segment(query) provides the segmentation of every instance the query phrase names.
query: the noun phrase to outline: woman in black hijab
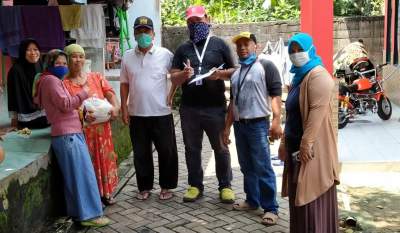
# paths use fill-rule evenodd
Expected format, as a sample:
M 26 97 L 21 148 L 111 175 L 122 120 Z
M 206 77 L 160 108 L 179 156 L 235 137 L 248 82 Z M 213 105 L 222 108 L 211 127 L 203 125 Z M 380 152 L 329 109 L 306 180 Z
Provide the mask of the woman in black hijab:
M 32 88 L 35 77 L 35 75 L 42 71 L 42 66 L 40 60 L 40 48 L 37 42 L 33 39 L 26 39 L 21 42 L 19 48 L 19 56 L 15 64 L 11 68 L 8 74 L 7 91 L 8 89 L 8 108 L 11 119 L 11 125 L 20 129 L 27 127 L 27 128 L 34 129 L 49 127 L 44 110 L 40 110 L 33 102 L 32 93 Z

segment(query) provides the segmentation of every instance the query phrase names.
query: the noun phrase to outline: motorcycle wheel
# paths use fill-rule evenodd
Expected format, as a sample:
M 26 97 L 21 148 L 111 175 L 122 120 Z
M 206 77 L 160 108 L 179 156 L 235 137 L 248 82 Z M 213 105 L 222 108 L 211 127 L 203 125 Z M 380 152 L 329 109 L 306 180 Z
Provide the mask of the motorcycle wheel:
M 349 121 L 349 120 L 343 112 L 339 111 L 338 116 L 338 129 L 341 129 L 345 127 Z
M 392 106 L 390 100 L 385 96 L 383 96 L 379 99 L 378 104 L 378 115 L 382 120 L 386 120 L 390 119 L 392 112 Z

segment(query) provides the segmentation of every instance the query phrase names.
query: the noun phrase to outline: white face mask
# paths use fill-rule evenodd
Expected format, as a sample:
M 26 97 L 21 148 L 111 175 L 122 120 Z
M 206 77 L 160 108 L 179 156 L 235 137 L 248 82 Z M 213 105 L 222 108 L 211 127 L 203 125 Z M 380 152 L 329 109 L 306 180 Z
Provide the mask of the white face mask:
M 308 63 L 310 61 L 309 52 L 313 46 L 308 50 L 303 52 L 294 53 L 289 55 L 289 57 L 294 66 L 299 67 L 301 67 Z

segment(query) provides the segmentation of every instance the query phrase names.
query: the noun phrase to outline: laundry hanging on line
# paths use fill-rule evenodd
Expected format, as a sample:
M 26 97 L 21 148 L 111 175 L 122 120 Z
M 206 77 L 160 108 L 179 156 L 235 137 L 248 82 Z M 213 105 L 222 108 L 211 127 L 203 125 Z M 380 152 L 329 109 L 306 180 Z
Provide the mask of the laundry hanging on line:
M 0 49 L 4 52 L 9 54 L 14 57 L 18 57 L 18 52 L 19 44 L 23 37 L 21 21 L 22 20 L 21 13 L 21 6 L 4 6 L 0 8 Z
M 58 7 L 40 6 L 9 6 L 9 7 L 0 7 L 0 49 L 13 57 L 18 57 L 18 49 L 20 41 L 25 38 L 34 38 L 40 46 L 41 52 L 47 52 L 52 49 L 57 48 L 63 48 L 65 44 L 65 39 L 59 12 Z
M 29 6 L 16 6 L 0 7 L 0 50 L 14 58 L 18 57 L 18 50 L 19 44 L 22 39 L 30 37 L 37 40 L 41 48 L 41 52 L 47 52 L 52 49 L 57 48 L 61 49 L 65 46 L 64 25 L 65 29 L 71 28 L 71 37 L 76 38 L 78 43 L 84 47 L 103 48 L 105 44 L 105 27 L 103 7 L 99 4 L 92 4 L 88 5 L 73 5 L 68 7 L 74 7 L 74 10 L 68 9 L 75 13 L 75 17 L 73 20 L 69 19 L 66 21 L 65 17 L 61 17 L 61 8 L 65 9 L 64 6 Z M 81 12 L 79 18 L 79 8 Z
M 64 32 L 62 26 L 60 14 L 58 7 L 54 6 L 25 6 L 21 8 L 23 32 L 24 38 L 35 38 L 42 50 L 47 52 L 52 49 L 57 48 L 62 49 L 65 44 L 65 39 Z
M 105 39 L 106 37 L 105 32 L 105 28 L 104 13 L 102 5 L 98 4 L 91 4 L 82 6 L 81 19 L 82 20 L 81 27 L 77 29 L 71 30 L 71 37 L 75 38 L 77 39 L 77 43 L 84 47 L 103 48 L 105 44 Z
M 62 23 L 64 32 L 65 31 L 70 31 L 73 29 L 77 29 L 81 27 L 81 6 L 79 5 L 58 5 L 59 9 Z
M 271 41 L 267 41 L 266 45 L 263 51 L 259 56 L 260 59 L 265 59 L 270 61 L 274 63 L 274 64 L 277 68 L 280 74 L 282 84 L 289 86 L 293 77 L 293 75 L 290 71 L 292 64 L 289 58 L 288 50 L 288 46 L 285 45 L 284 41 L 281 37 L 274 45 Z

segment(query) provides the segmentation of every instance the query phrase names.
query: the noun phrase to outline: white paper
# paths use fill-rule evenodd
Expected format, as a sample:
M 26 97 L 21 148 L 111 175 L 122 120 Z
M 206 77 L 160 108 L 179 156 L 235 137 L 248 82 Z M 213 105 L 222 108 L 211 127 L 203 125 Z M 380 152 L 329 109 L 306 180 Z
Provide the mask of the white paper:
M 209 77 L 210 76 L 217 70 L 215 69 L 211 69 L 210 71 L 206 73 L 201 75 L 197 75 L 196 78 L 195 78 L 188 83 L 191 84 L 193 83 Z
M 219 70 L 223 68 L 224 64 L 220 65 L 219 67 L 210 69 L 210 71 L 206 73 L 201 75 L 197 75 L 196 78 L 195 78 L 188 83 L 191 84 L 198 81 L 202 80 L 209 77 L 210 76 L 214 73 L 215 73 L 216 70 Z

